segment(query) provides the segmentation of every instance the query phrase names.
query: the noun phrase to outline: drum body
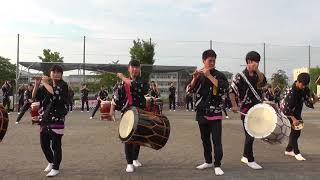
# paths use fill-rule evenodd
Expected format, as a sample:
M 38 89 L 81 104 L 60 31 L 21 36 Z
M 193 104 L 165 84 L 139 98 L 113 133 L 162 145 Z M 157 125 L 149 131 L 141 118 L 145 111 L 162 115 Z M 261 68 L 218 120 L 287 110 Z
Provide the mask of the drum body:
M 33 102 L 31 105 L 31 112 L 30 110 L 31 116 L 32 124 L 36 124 L 39 123 L 39 116 L 40 116 L 39 112 L 40 106 L 40 102 Z
M 143 146 L 149 147 L 156 150 L 160 149 L 165 146 L 169 138 L 170 132 L 170 125 L 169 121 L 167 117 L 149 112 L 134 107 L 126 112 L 122 116 L 119 128 L 119 137 L 121 141 L 126 143 L 133 144 L 137 144 Z
M 8 126 L 9 119 L 8 114 L 7 112 L 1 104 L 0 105 L 0 142 L 1 142 L 5 135 L 7 130 Z
M 109 101 L 101 101 L 100 106 L 100 119 L 103 120 L 111 121 L 112 119 L 110 115 L 111 102 Z
M 163 105 L 163 101 L 161 99 L 157 98 L 156 100 L 155 98 L 154 107 L 154 112 L 158 114 L 162 114 Z
M 249 135 L 255 138 L 259 138 L 271 143 L 280 143 L 284 142 L 290 134 L 291 130 L 290 120 L 280 111 L 275 103 L 267 102 L 263 102 L 265 103 L 258 104 L 249 109 L 244 121 L 245 128 Z

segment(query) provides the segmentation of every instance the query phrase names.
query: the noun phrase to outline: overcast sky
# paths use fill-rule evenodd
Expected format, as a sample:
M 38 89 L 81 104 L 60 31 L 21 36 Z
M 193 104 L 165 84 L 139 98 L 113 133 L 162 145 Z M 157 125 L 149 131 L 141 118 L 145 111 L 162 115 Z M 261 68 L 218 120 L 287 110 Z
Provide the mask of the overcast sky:
M 201 55 L 202 51 L 209 48 L 209 41 L 213 39 L 213 49 L 218 53 L 217 68 L 233 72 L 238 72 L 244 62 L 243 58 L 248 51 L 253 50 L 263 53 L 263 42 L 267 43 L 266 50 L 266 71 L 268 76 L 280 68 L 285 70 L 291 76 L 293 68 L 308 66 L 308 45 L 311 44 L 311 66 L 320 65 L 320 47 L 320 29 L 320 1 L 312 0 L 205 0 L 138 0 L 134 1 L 112 0 L 27 0 L 23 1 L 13 0 L 3 0 L 1 4 L 0 17 L 0 55 L 7 57 L 15 61 L 16 57 L 16 34 L 21 33 L 20 61 L 39 61 L 37 56 L 42 54 L 42 49 L 47 48 L 60 52 L 65 58 L 65 62 L 81 62 L 82 58 L 83 36 L 87 36 L 87 60 L 91 63 L 106 63 L 119 59 L 121 63 L 127 63 L 129 59 L 129 49 L 132 44 L 132 39 L 139 38 L 145 39 L 152 38 L 156 45 L 156 64 L 169 65 L 184 65 L 201 66 Z

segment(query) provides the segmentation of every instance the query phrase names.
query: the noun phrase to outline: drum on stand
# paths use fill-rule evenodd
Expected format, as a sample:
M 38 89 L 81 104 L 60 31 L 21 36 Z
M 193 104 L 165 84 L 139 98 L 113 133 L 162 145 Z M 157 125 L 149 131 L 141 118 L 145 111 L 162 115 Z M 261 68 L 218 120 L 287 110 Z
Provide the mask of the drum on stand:
M 145 111 L 152 112 L 153 106 L 154 106 L 153 103 L 153 99 L 150 97 L 145 97 L 146 101 L 146 106 Z
M 4 107 L 0 104 L 0 142 L 1 142 L 5 135 L 7 131 L 9 119 L 8 114 Z
M 109 101 L 101 101 L 100 106 L 100 120 L 103 120 L 112 121 L 111 115 L 110 114 L 111 102 Z
M 132 144 L 137 144 L 143 146 L 149 147 L 156 150 L 160 149 L 165 146 L 169 138 L 170 132 L 170 125 L 169 121 L 166 116 L 161 115 L 150 112 L 145 111 L 138 108 L 133 107 L 133 108 L 126 111 L 122 116 L 119 128 L 119 137 L 122 142 Z
M 291 125 L 289 119 L 278 109 L 276 104 L 271 102 L 264 102 L 254 106 L 250 108 L 245 118 L 244 123 L 245 128 L 249 135 L 255 138 L 262 139 L 270 143 L 283 143 L 287 138 L 290 134 L 291 130 Z
M 39 116 L 40 116 L 39 112 L 40 106 L 40 102 L 34 102 L 32 103 L 31 104 L 31 112 L 30 110 L 31 116 L 32 124 L 38 124 L 39 122 Z

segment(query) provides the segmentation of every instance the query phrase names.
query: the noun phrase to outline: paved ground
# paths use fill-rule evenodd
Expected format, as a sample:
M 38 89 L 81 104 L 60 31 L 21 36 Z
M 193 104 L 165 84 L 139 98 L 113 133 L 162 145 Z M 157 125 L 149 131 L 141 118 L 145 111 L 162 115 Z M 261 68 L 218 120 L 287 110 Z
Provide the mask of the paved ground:
M 226 174 L 221 177 L 215 177 L 213 169 L 200 171 L 195 169 L 198 164 L 203 163 L 203 149 L 197 124 L 194 120 L 194 113 L 180 110 L 176 112 L 164 112 L 170 120 L 172 129 L 169 141 L 163 149 L 156 151 L 149 148 L 142 148 L 139 159 L 144 165 L 132 174 L 125 173 L 126 162 L 123 150 L 123 146 L 118 138 L 118 131 L 119 122 L 103 122 L 98 120 L 99 114 L 96 119 L 89 120 L 89 113 L 74 112 L 68 115 L 66 126 L 66 132 L 63 138 L 63 160 L 61 166 L 61 174 L 54 179 L 64 179 L 68 180 L 79 179 L 85 180 L 108 179 L 222 179 L 318 179 L 320 175 L 319 169 L 320 165 L 320 107 L 318 106 L 315 111 L 305 110 L 303 116 L 305 120 L 305 128 L 300 139 L 300 148 L 307 161 L 299 162 L 292 158 L 283 155 L 285 145 L 269 145 L 257 139 L 254 148 L 256 161 L 262 164 L 265 170 L 255 171 L 240 163 L 244 140 L 243 131 L 238 115 L 231 114 L 231 119 L 223 121 L 223 143 L 224 155 L 222 167 Z M 18 126 L 14 124 L 17 114 L 13 112 L 10 116 L 10 124 L 9 129 L 3 141 L 0 145 L 0 179 L 8 180 L 13 179 L 45 179 L 44 169 L 47 163 L 41 151 L 37 126 L 31 126 L 29 112 Z

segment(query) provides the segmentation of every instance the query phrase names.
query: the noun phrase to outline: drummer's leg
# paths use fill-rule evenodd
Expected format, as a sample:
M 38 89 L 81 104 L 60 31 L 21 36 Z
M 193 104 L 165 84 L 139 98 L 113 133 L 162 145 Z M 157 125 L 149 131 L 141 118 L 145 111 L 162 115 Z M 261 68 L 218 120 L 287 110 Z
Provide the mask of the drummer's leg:
M 140 145 L 133 145 L 133 160 L 138 160 L 140 149 Z
M 125 143 L 125 152 L 127 163 L 128 164 L 133 164 L 133 155 L 134 145 L 132 144 Z
M 23 105 L 20 113 L 17 118 L 16 122 L 20 122 L 20 121 L 25 113 L 30 107 L 30 105 L 26 103 L 26 104 Z
M 215 160 L 214 165 L 216 167 L 220 167 L 221 165 L 221 161 L 223 156 L 222 139 L 221 141 L 222 129 L 222 121 L 220 120 L 215 120 L 217 121 L 213 121 L 211 126 L 212 138 L 214 146 L 214 156 Z
M 96 113 L 100 106 L 100 101 L 98 101 L 96 106 L 93 112 L 91 117 L 94 117 L 95 113 Z
M 298 147 L 298 138 L 300 137 L 301 131 L 302 130 L 295 130 L 292 128 L 291 127 L 291 132 L 289 137 L 289 141 L 288 145 L 286 149 L 287 152 L 291 152 L 293 150 L 295 155 L 300 154 L 300 151 Z
M 241 116 L 241 119 L 243 123 L 243 127 L 245 132 L 245 140 L 244 149 L 243 156 L 247 158 L 248 160 L 248 162 L 254 162 L 253 150 L 253 146 L 254 138 L 248 134 L 244 126 L 244 120 L 245 116 Z

